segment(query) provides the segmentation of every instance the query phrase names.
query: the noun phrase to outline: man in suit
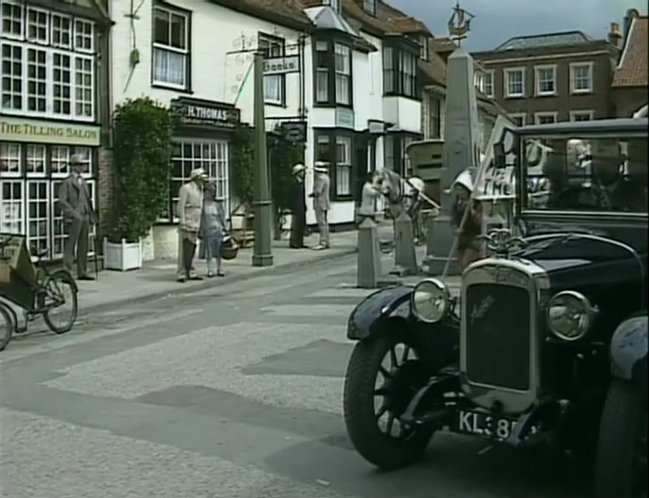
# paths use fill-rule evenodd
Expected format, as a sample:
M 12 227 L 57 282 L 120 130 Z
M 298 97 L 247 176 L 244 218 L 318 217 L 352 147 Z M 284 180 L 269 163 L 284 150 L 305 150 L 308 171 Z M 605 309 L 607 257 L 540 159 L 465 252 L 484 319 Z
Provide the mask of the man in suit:
M 317 161 L 314 166 L 314 181 L 312 193 L 309 196 L 313 198 L 313 206 L 319 231 L 319 244 L 314 248 L 317 250 L 328 249 L 330 246 L 328 216 L 328 212 L 330 208 L 330 179 L 328 172 L 327 163 Z
M 306 247 L 304 244 L 304 234 L 306 226 L 306 210 L 305 187 L 304 181 L 306 168 L 301 164 L 296 164 L 293 168 L 292 172 L 294 180 L 291 192 L 291 206 L 292 220 L 289 247 L 297 249 Z
M 88 187 L 82 175 L 85 169 L 82 154 L 73 154 L 69 162 L 72 172 L 61 184 L 59 192 L 58 201 L 62 211 L 66 235 L 64 246 L 64 265 L 71 272 L 76 256 L 77 272 L 77 280 L 95 280 L 87 272 L 87 261 L 89 234 L 90 226 L 97 223 L 97 216 L 93 208 Z
M 179 235 L 179 249 L 177 271 L 177 279 L 179 283 L 188 280 L 202 280 L 202 278 L 196 275 L 193 266 L 193 260 L 195 255 L 203 205 L 203 187 L 208 178 L 206 173 L 201 167 L 190 171 L 190 181 L 182 186 L 179 191 L 179 198 L 177 206 L 177 215 L 179 219 L 178 231 Z

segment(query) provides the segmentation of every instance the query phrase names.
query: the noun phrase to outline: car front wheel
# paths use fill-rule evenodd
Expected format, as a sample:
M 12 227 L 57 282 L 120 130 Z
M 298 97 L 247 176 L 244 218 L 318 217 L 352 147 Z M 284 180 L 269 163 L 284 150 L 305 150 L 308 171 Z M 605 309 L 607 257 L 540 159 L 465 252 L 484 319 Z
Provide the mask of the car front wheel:
M 415 347 L 406 335 L 394 333 L 380 333 L 357 344 L 350 359 L 346 376 L 344 395 L 344 414 L 348 434 L 356 450 L 369 462 L 385 470 L 394 470 L 408 466 L 421 458 L 434 432 L 430 426 L 413 429 L 404 426 L 400 418 L 417 391 L 426 384 L 429 378 Z
M 602 414 L 600 425 L 595 471 L 595 498 L 647 498 L 647 406 L 645 397 L 638 386 L 615 379 L 609 389 Z

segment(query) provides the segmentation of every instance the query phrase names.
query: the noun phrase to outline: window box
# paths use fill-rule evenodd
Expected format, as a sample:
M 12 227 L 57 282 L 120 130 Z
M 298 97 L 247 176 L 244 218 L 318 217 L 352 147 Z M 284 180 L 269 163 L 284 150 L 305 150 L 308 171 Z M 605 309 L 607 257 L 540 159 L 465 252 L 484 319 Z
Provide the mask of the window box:
M 134 243 L 127 243 L 124 239 L 119 243 L 110 243 L 105 237 L 103 243 L 104 268 L 111 270 L 126 271 L 141 268 L 143 259 L 143 249 L 141 240 Z
M 536 96 L 553 96 L 557 95 L 556 69 L 556 65 L 547 65 L 545 66 L 535 66 Z
M 585 63 L 574 63 L 570 64 L 570 83 L 571 93 L 576 94 L 593 93 L 593 62 L 587 62 Z
M 505 96 L 508 98 L 520 98 L 525 97 L 525 68 L 507 68 L 504 70 L 505 78 Z
M 152 85 L 181 90 L 189 90 L 191 81 L 190 50 L 189 44 L 191 28 L 191 17 L 190 12 L 166 6 L 154 5 L 152 60 Z
M 352 67 L 352 51 L 351 46 L 331 38 L 314 40 L 314 82 L 315 106 L 341 106 L 353 108 Z

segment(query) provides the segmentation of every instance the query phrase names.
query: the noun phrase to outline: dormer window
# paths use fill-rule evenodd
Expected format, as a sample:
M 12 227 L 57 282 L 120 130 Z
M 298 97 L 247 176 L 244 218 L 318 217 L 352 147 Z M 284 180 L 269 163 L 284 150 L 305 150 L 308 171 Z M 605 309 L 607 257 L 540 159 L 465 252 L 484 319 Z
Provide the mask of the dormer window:
M 429 57 L 428 46 L 428 38 L 424 35 L 422 35 L 419 40 L 420 46 L 420 59 L 424 61 L 428 61 Z
M 322 5 L 327 5 L 334 9 L 336 12 L 340 12 L 340 5 L 342 2 L 342 0 L 322 0 Z
M 376 14 L 377 6 L 377 0 L 363 0 L 363 7 L 365 11 L 373 16 L 377 15 Z

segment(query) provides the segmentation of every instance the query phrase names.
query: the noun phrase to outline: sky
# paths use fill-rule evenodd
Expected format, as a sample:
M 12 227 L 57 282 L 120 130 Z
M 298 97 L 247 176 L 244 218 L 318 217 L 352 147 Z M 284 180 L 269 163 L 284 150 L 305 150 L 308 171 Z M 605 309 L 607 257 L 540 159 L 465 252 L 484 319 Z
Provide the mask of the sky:
M 510 38 L 518 36 L 564 31 L 579 30 L 597 39 L 606 38 L 611 22 L 617 22 L 621 25 L 627 9 L 635 8 L 643 15 L 647 15 L 647 0 L 460 0 L 460 6 L 475 16 L 471 23 L 471 31 L 464 45 L 470 51 L 492 50 Z M 387 0 L 387 2 L 408 14 L 423 21 L 435 36 L 440 37 L 448 36 L 448 22 L 456 0 Z

